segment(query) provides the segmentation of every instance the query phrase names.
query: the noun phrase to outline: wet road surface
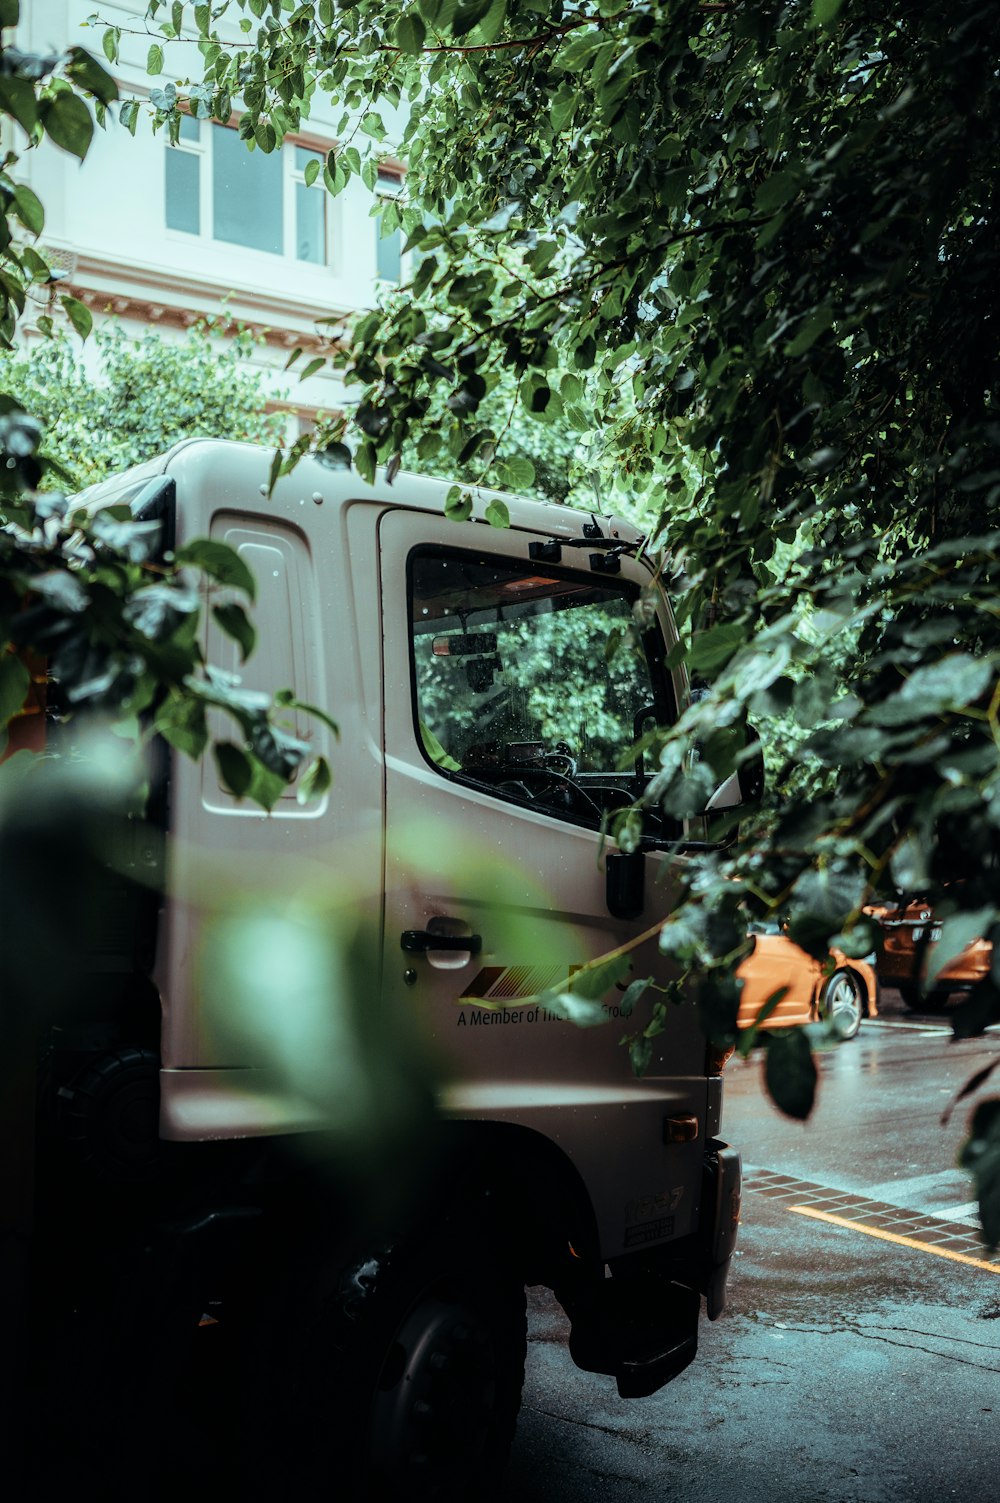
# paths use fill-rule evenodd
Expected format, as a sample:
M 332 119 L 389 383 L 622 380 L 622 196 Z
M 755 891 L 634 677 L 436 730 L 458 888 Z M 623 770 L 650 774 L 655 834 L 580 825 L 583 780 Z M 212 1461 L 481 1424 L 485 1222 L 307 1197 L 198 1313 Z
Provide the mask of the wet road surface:
M 697 1362 L 659 1394 L 638 1402 L 618 1399 L 613 1380 L 578 1372 L 567 1355 L 565 1319 L 549 1295 L 531 1292 L 527 1385 L 511 1471 L 510 1497 L 522 1503 L 614 1503 L 653 1498 L 669 1503 L 937 1503 L 955 1498 L 990 1503 L 1000 1494 L 1000 1262 L 979 1243 L 969 1178 L 954 1166 L 969 1107 L 960 1103 L 946 1128 L 940 1114 L 966 1079 L 1000 1052 L 1000 1036 L 952 1044 L 946 1022 L 909 1017 L 889 992 L 882 1021 L 867 1020 L 857 1040 L 822 1058 L 819 1103 L 806 1125 L 781 1117 L 764 1099 L 759 1058 L 727 1066 L 724 1135 L 743 1153 L 746 1184 L 741 1232 L 726 1317 L 703 1328 Z

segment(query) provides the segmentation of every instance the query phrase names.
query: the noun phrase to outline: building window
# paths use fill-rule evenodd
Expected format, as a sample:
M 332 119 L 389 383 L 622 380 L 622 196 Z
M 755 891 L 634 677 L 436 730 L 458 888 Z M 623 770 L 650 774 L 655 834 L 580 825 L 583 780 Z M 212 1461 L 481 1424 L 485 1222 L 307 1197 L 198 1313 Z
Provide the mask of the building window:
M 402 279 L 402 237 L 400 227 L 400 202 L 403 190 L 404 176 L 402 170 L 388 167 L 379 167 L 377 177 L 376 190 L 382 205 L 375 219 L 376 247 L 376 273 L 378 278 L 398 284 Z
M 320 180 L 314 187 L 305 185 L 305 165 L 320 154 L 289 142 L 271 154 L 249 149 L 233 128 L 183 117 L 178 142 L 167 147 L 165 208 L 166 228 L 322 266 L 329 261 L 328 198 Z
M 282 150 L 268 154 L 258 150 L 250 152 L 236 130 L 214 126 L 211 131 L 213 152 L 212 171 L 213 239 L 279 255 L 284 253 Z
M 318 155 L 310 149 L 296 146 L 294 150 L 294 195 L 295 199 L 296 259 L 316 264 L 326 264 L 328 260 L 327 223 L 328 194 L 320 177 L 313 185 L 307 185 L 304 174 L 308 163 Z
M 204 147 L 201 138 L 201 123 L 189 116 L 182 116 L 180 124 L 180 137 L 176 147 L 168 147 L 166 162 L 166 227 L 198 235 L 201 231 L 201 184 Z

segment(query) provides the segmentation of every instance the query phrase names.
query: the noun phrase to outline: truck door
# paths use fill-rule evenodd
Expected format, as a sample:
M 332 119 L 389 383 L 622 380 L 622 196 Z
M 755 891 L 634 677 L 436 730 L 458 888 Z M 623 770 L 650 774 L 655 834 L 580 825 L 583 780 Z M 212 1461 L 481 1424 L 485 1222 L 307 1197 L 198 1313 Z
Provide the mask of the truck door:
M 606 997 L 607 1026 L 584 1028 L 552 1016 L 532 999 L 586 961 L 639 935 L 670 910 L 670 873 L 656 853 L 647 857 L 646 910 L 632 922 L 613 918 L 608 910 L 601 823 L 605 810 L 632 802 L 635 778 L 619 764 L 651 706 L 672 715 L 673 690 L 663 660 L 671 627 L 664 611 L 644 635 L 632 633 L 633 606 L 649 574 L 627 557 L 617 574 L 590 569 L 588 551 L 563 546 L 557 566 L 530 559 L 528 534 L 455 524 L 427 513 L 392 510 L 380 517 L 383 642 L 386 860 L 383 985 L 418 1014 L 444 1070 L 444 1110 L 457 1116 L 523 1124 L 553 1139 L 577 1165 L 595 1203 L 605 1257 L 684 1235 L 695 1226 L 706 1108 L 705 1045 L 690 1002 L 673 1008 L 648 1074 L 635 1081 L 621 1038 L 620 989 Z M 633 976 L 665 976 L 654 936 L 635 951 Z

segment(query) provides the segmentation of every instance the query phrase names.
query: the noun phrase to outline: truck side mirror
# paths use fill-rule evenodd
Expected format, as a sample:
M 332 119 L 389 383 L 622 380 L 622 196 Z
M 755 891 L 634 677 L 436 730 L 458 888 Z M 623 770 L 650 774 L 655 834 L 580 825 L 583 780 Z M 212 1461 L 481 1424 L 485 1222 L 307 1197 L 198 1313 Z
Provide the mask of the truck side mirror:
M 732 843 L 735 838 L 737 821 L 732 817 L 740 810 L 748 809 L 759 802 L 764 792 L 764 760 L 759 734 L 751 725 L 743 725 L 743 745 L 737 755 L 737 767 L 715 789 L 700 816 L 706 824 L 705 840 L 685 841 L 682 848 L 687 850 L 720 849 Z
M 765 773 L 763 753 L 759 735 L 755 728 L 747 724 L 744 728 L 745 742 L 737 769 L 722 782 L 712 795 L 703 813 L 709 815 L 754 804 L 760 801 L 765 788 Z

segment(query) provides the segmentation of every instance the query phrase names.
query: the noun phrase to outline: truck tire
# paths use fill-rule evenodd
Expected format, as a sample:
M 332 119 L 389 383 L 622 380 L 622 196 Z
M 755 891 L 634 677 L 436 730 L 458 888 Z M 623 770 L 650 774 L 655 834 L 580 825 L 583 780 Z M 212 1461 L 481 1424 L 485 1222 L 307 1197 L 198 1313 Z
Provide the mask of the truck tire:
M 303 1457 L 299 1495 L 345 1503 L 384 1503 L 404 1497 L 417 1503 L 470 1503 L 495 1497 L 505 1469 L 519 1411 L 526 1347 L 525 1286 L 491 1254 L 488 1245 L 440 1237 L 416 1247 L 393 1248 L 349 1263 L 294 1323 L 304 1337 L 288 1350 L 289 1433 L 281 1453 Z

